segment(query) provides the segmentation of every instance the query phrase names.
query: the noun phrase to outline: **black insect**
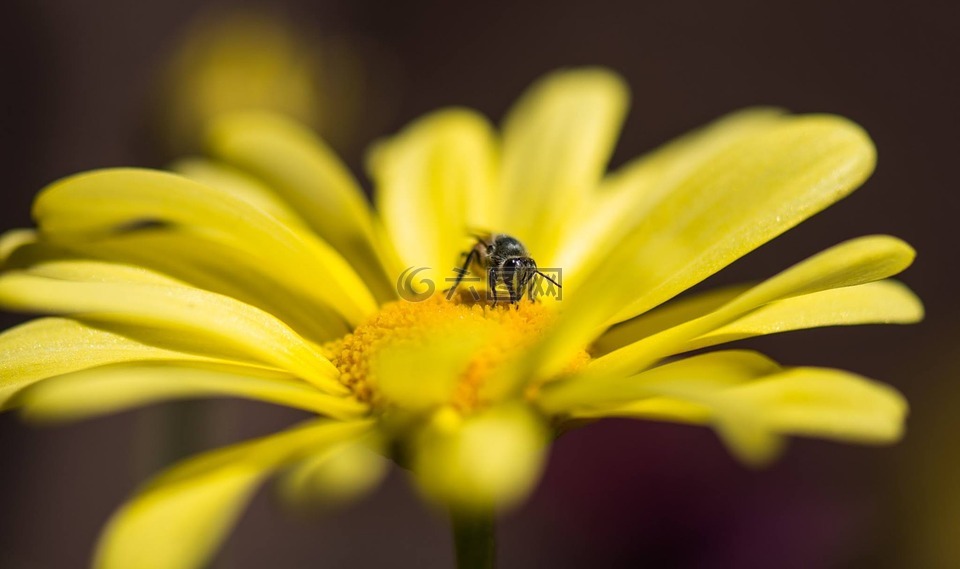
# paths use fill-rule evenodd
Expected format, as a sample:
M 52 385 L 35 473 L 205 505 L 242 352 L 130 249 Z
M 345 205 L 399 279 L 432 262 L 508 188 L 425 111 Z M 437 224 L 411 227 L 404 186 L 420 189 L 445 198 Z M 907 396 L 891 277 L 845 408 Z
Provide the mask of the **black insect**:
M 507 290 L 511 304 L 519 302 L 525 293 L 532 301 L 536 283 L 534 279 L 535 275 L 540 275 L 559 288 L 561 285 L 545 274 L 538 270 L 536 262 L 530 257 L 526 248 L 518 239 L 505 234 L 484 233 L 486 234 L 473 234 L 477 241 L 471 250 L 462 254 L 465 258 L 463 265 L 459 268 L 455 284 L 450 291 L 450 296 L 472 268 L 479 276 L 486 276 L 488 291 L 492 296 L 494 307 L 498 301 L 498 284 L 502 283 Z

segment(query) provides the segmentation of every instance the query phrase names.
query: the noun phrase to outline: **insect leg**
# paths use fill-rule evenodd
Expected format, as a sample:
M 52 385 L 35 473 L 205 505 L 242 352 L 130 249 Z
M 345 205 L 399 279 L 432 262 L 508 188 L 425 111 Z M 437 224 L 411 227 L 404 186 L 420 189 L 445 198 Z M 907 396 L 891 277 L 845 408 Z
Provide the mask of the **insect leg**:
M 527 295 L 530 300 L 533 301 L 535 300 L 536 278 L 532 278 L 527 282 L 526 289 Z
M 488 288 L 493 297 L 493 306 L 497 306 L 496 305 L 498 301 L 497 288 L 496 289 L 497 281 L 497 268 L 491 267 L 488 271 Z
M 479 255 L 477 249 L 471 249 L 471 251 L 465 254 L 466 258 L 463 264 L 457 272 L 457 277 L 455 283 L 449 290 L 447 297 L 448 300 L 452 299 L 454 293 L 462 280 L 469 270 L 470 265 Z
M 518 288 L 521 295 L 522 295 L 522 285 L 519 284 L 519 275 L 515 271 L 511 271 L 510 275 L 511 277 L 510 282 L 507 283 L 506 282 L 511 304 L 517 303 L 519 299 L 518 296 Z

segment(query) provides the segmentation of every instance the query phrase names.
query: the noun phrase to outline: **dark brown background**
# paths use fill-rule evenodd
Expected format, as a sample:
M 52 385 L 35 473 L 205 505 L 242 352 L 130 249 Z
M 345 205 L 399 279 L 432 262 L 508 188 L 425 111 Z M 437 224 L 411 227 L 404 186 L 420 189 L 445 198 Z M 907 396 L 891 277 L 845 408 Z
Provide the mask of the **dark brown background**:
M 959 559 L 960 546 L 951 539 L 960 518 L 948 500 L 960 471 L 956 441 L 960 395 L 956 283 L 958 122 L 958 13 L 952 1 L 892 2 L 738 0 L 731 2 L 463 2 L 274 1 L 311 34 L 360 38 L 389 55 L 393 78 L 381 101 L 390 112 L 376 124 L 358 123 L 354 130 L 363 141 L 393 131 L 421 113 L 448 103 L 470 105 L 498 118 L 524 86 L 541 73 L 560 66 L 601 63 L 622 72 L 634 89 L 633 105 L 615 164 L 718 115 L 748 105 L 772 104 L 798 111 L 828 111 L 851 117 L 869 130 L 879 149 L 879 169 L 861 191 L 720 274 L 715 283 L 761 278 L 844 238 L 881 231 L 903 237 L 919 250 L 918 262 L 902 277 L 926 302 L 929 318 L 921 325 L 804 332 L 752 342 L 787 364 L 807 363 L 848 368 L 897 385 L 913 403 L 908 437 L 897 447 L 874 449 L 798 440 L 783 461 L 763 472 L 749 472 L 733 462 L 707 430 L 648 423 L 601 423 L 567 436 L 556 447 L 544 483 L 528 505 L 501 524 L 502 567 L 563 566 L 765 567 L 914 566 Z M 31 196 L 45 183 L 79 170 L 116 165 L 162 166 L 163 156 L 152 149 L 145 118 L 157 71 L 184 25 L 210 5 L 182 0 L 125 1 L 7 0 L 1 32 L 2 229 L 28 225 Z M 157 463 L 157 453 L 133 445 L 154 435 L 160 416 L 171 416 L 212 432 L 185 441 L 198 447 L 268 431 L 292 419 L 258 404 L 202 404 L 161 407 L 62 427 L 38 429 L 21 425 L 13 414 L 0 417 L 0 568 L 82 567 L 103 521 Z M 396 473 L 380 491 L 354 507 L 325 515 L 295 517 L 282 512 L 268 491 L 259 496 L 226 547 L 221 567 L 444 567 L 453 560 L 443 520 L 422 506 Z M 361 164 L 359 140 L 339 144 L 352 166 Z M 5 314 L 5 327 L 19 319 Z

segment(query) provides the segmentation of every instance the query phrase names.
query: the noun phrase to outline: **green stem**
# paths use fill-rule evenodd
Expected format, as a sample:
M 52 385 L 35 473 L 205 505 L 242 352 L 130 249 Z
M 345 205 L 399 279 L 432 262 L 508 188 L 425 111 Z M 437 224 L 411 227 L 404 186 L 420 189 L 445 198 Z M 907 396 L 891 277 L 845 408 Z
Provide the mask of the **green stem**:
M 457 565 L 458 569 L 491 569 L 495 567 L 496 550 L 495 517 L 493 511 L 485 513 L 468 515 L 453 512 L 451 519 L 456 551 Z

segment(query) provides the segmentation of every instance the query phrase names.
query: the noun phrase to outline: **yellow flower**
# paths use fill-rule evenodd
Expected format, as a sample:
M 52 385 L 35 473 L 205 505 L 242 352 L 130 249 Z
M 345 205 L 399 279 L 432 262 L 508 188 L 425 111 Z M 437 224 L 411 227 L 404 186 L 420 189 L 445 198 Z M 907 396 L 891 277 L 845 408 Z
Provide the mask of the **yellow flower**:
M 281 488 L 292 499 L 355 496 L 376 483 L 386 455 L 409 469 L 427 498 L 451 507 L 457 518 L 515 504 L 536 484 L 552 434 L 587 420 L 615 415 L 710 425 L 741 460 L 759 465 L 776 456 L 785 435 L 808 435 L 861 443 L 888 443 L 900 438 L 907 404 L 894 389 L 841 370 L 805 367 L 787 368 L 758 353 L 737 349 L 691 352 L 747 337 L 821 326 L 916 322 L 923 316 L 921 304 L 905 286 L 887 279 L 912 263 L 914 250 L 892 236 L 869 236 L 842 243 L 757 284 L 674 297 L 854 190 L 874 169 L 874 149 L 866 133 L 846 119 L 825 115 L 795 116 L 767 108 L 735 113 L 605 175 L 606 166 L 627 107 L 628 91 L 619 77 L 598 68 L 556 72 L 537 82 L 508 114 L 499 133 L 480 114 L 464 109 L 439 110 L 375 146 L 368 161 L 375 186 L 375 209 L 366 202 L 356 181 L 327 147 L 306 130 L 280 117 L 248 112 L 220 118 L 208 131 L 209 158 L 176 163 L 178 174 L 120 168 L 80 174 L 50 185 L 35 200 L 37 231 L 19 230 L 4 237 L 0 303 L 8 309 L 59 315 L 29 322 L 0 336 L 0 402 L 38 420 L 75 419 L 156 401 L 188 397 L 233 396 L 257 399 L 313 412 L 318 417 L 283 432 L 190 459 L 159 476 L 114 515 L 97 550 L 99 567 L 197 567 L 207 561 L 259 484 L 276 471 L 286 471 Z M 562 269 L 562 297 L 492 305 L 443 294 L 475 227 L 512 235 L 525 244 L 541 268 Z M 412 300 L 397 299 L 414 274 Z
M 319 122 L 318 103 L 322 90 L 318 88 L 319 49 L 316 45 L 301 38 L 287 22 L 269 13 L 239 10 L 230 12 L 208 14 L 190 25 L 166 66 L 161 85 L 163 115 L 159 125 L 170 147 L 178 151 L 195 148 L 204 122 L 223 113 L 254 109 L 278 111 L 314 127 Z
M 177 153 L 198 150 L 204 126 L 210 119 L 231 112 L 257 110 L 281 113 L 322 132 L 327 139 L 344 146 L 357 147 L 359 134 L 389 116 L 393 107 L 383 94 L 393 91 L 395 79 L 390 57 L 375 45 L 360 38 L 341 35 L 329 36 L 308 35 L 292 22 L 272 10 L 233 9 L 206 11 L 192 21 L 164 64 L 157 86 L 156 130 L 169 150 Z

